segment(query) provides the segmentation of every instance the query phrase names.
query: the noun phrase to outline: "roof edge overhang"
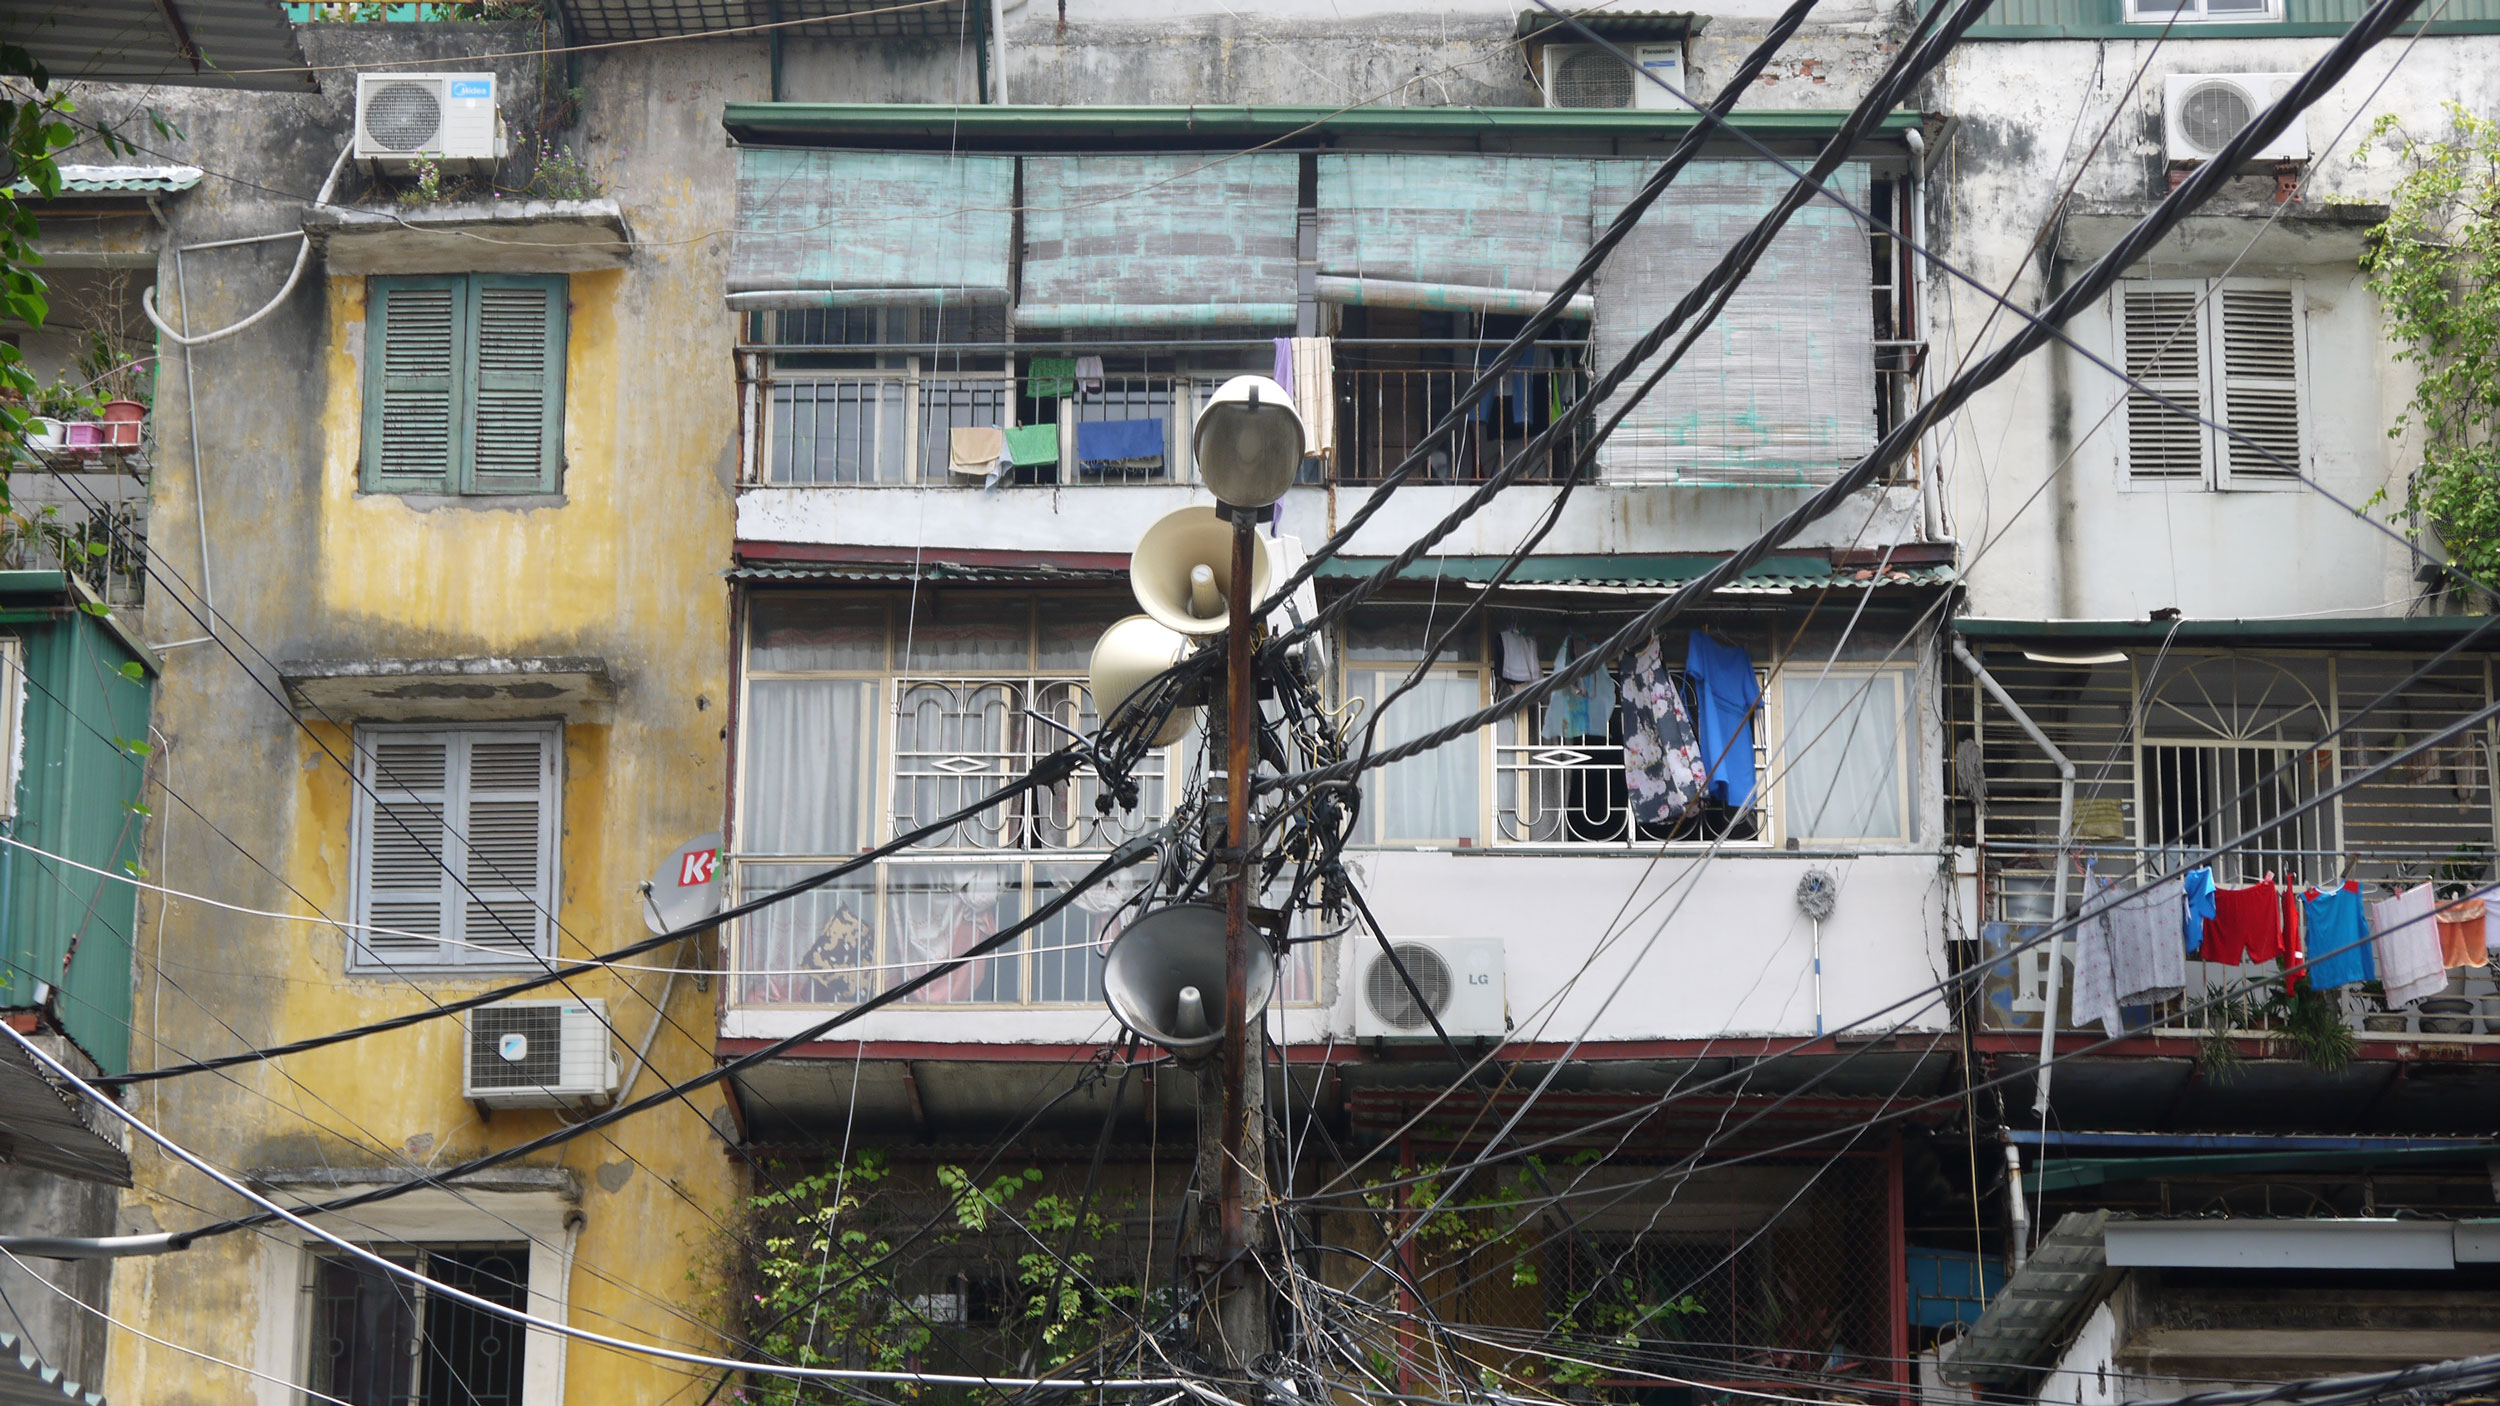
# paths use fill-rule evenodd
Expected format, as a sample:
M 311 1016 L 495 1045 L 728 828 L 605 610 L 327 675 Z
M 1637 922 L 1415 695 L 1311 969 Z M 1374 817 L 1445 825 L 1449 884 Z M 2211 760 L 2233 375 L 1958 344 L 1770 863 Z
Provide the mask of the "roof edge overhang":
M 1677 140 L 1702 120 L 1691 111 L 1456 106 L 1340 109 L 1321 105 L 1250 106 L 829 104 L 783 102 L 726 104 L 722 125 L 740 144 L 885 148 L 927 145 L 949 150 L 1236 146 L 1244 141 L 1313 149 L 1348 144 L 1592 141 L 1641 144 Z M 1732 127 L 1758 140 L 1824 140 L 1837 133 L 1848 114 L 1840 109 L 1739 111 L 1726 120 Z M 1899 152 L 1901 135 L 1922 125 L 1920 113 L 1898 110 L 1881 120 L 1864 144 L 1871 152 Z
M 2095 641 L 2158 647 L 2166 643 L 2301 645 L 2411 649 L 2458 640 L 2493 622 L 2492 616 L 2354 617 L 2286 619 L 2076 620 L 2037 620 L 1966 616 L 1952 622 L 1956 632 L 1974 640 L 2033 641 Z M 2500 631 L 2495 631 L 2490 646 L 2500 650 Z

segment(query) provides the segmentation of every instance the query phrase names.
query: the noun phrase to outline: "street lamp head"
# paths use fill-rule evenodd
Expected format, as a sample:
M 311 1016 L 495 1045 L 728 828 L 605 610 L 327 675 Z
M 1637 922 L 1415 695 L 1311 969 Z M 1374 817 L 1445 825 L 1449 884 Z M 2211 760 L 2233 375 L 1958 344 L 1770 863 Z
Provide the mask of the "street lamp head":
M 1200 477 L 1217 498 L 1232 508 L 1256 510 L 1274 504 L 1285 494 L 1305 454 L 1306 428 L 1288 393 L 1275 380 L 1254 374 L 1234 377 L 1217 390 L 1196 420 L 1192 449 Z

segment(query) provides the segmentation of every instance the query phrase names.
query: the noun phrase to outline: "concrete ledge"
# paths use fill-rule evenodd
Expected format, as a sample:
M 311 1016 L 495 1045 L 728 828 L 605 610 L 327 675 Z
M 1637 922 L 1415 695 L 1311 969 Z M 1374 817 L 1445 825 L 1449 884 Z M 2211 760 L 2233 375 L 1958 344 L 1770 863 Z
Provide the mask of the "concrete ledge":
M 495 657 L 489 658 L 286 661 L 278 666 L 290 703 L 301 717 L 343 721 L 480 721 L 561 718 L 580 721 L 602 720 L 616 692 L 605 659 L 590 657 Z
M 496 272 L 517 273 L 573 273 L 624 267 L 631 255 L 634 239 L 615 199 L 577 201 L 486 201 L 372 211 L 308 206 L 301 224 L 334 275 Z
M 2384 204 L 2300 204 L 2278 210 L 2269 200 L 2217 199 L 2184 221 L 2157 246 L 2150 259 L 2166 265 L 2186 265 L 2189 272 L 2217 271 L 2232 266 L 2306 267 L 2355 263 L 2365 253 L 2367 232 L 2387 216 Z M 2083 203 L 2070 210 L 2058 232 L 2057 253 L 2061 258 L 2081 262 L 2100 258 L 2154 206 L 2154 201 Z
M 323 1197 L 347 1190 L 408 1184 L 421 1176 L 417 1170 L 401 1167 L 303 1167 L 299 1168 L 260 1168 L 248 1170 L 242 1178 L 247 1185 L 261 1192 L 317 1193 Z M 507 1166 L 462 1177 L 448 1184 L 464 1192 L 551 1193 L 570 1201 L 580 1201 L 583 1191 L 580 1178 L 569 1168 L 551 1167 Z

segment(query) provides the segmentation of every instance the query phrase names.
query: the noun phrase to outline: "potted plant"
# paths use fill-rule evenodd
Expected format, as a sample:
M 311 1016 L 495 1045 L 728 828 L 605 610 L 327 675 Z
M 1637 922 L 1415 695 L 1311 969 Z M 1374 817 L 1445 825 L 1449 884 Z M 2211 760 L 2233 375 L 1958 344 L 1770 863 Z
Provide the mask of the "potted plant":
M 85 379 L 86 391 L 101 402 L 100 415 L 106 429 L 103 443 L 114 448 L 137 448 L 148 413 L 147 400 L 154 357 L 128 354 L 102 329 L 91 330 L 86 348 L 76 358 L 77 369 Z

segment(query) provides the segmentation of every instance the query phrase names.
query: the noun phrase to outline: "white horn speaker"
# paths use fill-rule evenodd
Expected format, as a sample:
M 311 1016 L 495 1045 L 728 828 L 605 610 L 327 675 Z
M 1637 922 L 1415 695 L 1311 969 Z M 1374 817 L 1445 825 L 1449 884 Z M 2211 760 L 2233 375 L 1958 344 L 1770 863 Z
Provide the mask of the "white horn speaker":
M 1089 664 L 1089 685 L 1097 717 L 1108 727 L 1121 707 L 1144 685 L 1177 663 L 1190 651 L 1190 639 L 1144 615 L 1135 615 L 1118 620 L 1106 630 L 1094 648 Z M 1194 706 L 1175 707 L 1149 744 L 1160 748 L 1178 741 L 1191 727 L 1199 710 Z
M 1176 904 L 1152 912 L 1126 926 L 1105 957 L 1104 982 L 1107 1004 L 1124 1026 L 1185 1061 L 1204 1057 L 1221 1047 L 1225 1025 L 1225 911 L 1210 904 Z M 1245 994 L 1248 1020 L 1258 1020 L 1266 1009 L 1273 984 L 1274 964 L 1263 939 L 1253 933 L 1247 946 Z
M 1133 591 L 1142 609 L 1157 623 L 1185 635 L 1200 636 L 1221 633 L 1228 625 L 1225 591 L 1230 582 L 1233 527 L 1211 506 L 1193 506 L 1170 512 L 1148 529 L 1132 554 L 1131 577 Z M 1252 536 L 1252 604 L 1265 597 L 1272 581 L 1273 557 L 1265 539 Z
M 1246 375 L 1231 378 L 1216 391 L 1198 417 L 1193 432 L 1193 457 L 1200 477 L 1218 499 L 1236 508 L 1261 509 L 1278 501 L 1290 486 L 1304 457 L 1307 431 L 1290 395 L 1275 381 L 1264 376 Z

